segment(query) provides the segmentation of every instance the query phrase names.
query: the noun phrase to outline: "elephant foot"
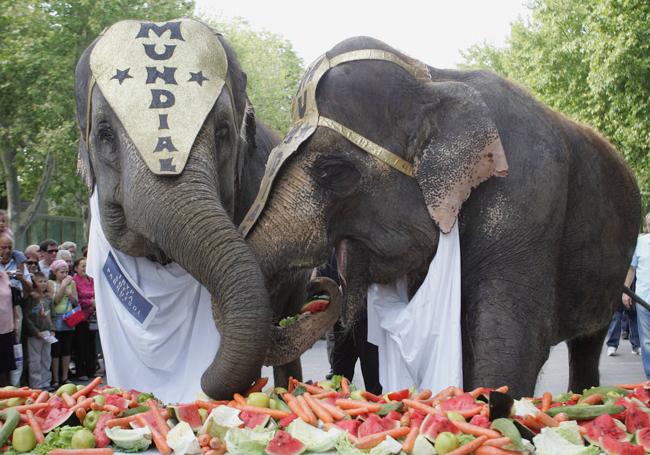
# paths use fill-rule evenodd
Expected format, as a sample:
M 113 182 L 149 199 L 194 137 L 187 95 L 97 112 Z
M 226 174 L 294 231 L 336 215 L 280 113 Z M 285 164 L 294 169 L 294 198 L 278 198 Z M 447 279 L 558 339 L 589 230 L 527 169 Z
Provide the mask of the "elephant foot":
M 305 313 L 298 316 L 296 321 L 289 325 L 282 327 L 277 325 L 272 328 L 271 335 L 271 346 L 264 362 L 268 366 L 275 366 L 284 365 L 297 359 L 317 341 L 333 326 L 340 316 L 342 300 L 342 294 L 334 281 L 320 276 L 309 283 L 310 294 L 325 294 L 329 296 L 329 303 L 324 310 L 314 313 Z

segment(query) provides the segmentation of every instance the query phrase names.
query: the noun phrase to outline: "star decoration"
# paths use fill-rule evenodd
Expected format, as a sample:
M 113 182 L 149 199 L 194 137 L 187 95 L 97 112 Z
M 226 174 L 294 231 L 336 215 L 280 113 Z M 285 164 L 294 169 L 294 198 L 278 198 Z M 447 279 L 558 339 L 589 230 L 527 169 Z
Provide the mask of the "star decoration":
M 187 81 L 189 82 L 193 82 L 191 81 L 197 82 L 201 87 L 203 82 L 203 81 L 208 80 L 210 80 L 209 79 L 203 76 L 202 71 L 197 71 L 199 72 L 190 72 L 191 78 Z
M 130 68 L 125 69 L 127 70 L 119 70 L 118 68 L 116 74 L 110 79 L 118 79 L 120 86 L 124 80 L 129 78 L 133 78 L 129 73 Z

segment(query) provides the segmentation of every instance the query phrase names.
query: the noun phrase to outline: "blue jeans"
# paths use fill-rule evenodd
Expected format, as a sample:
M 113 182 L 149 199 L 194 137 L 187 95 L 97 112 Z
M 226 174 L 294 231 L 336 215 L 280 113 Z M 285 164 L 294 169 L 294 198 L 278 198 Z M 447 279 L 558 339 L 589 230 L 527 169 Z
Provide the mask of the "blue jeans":
M 637 304 L 636 305 L 638 328 L 641 341 L 641 350 L 642 358 L 646 379 L 650 379 L 650 312 L 641 306 Z
M 621 322 L 624 311 L 627 311 L 623 305 L 621 304 L 614 313 L 607 333 L 606 342 L 607 346 L 617 348 L 619 344 L 621 332 Z M 633 313 L 630 315 L 628 311 L 629 329 L 629 340 L 633 348 L 638 348 L 640 345 L 639 334 L 639 330 L 637 326 L 637 320 Z M 650 325 L 649 327 L 648 335 L 650 336 Z M 649 353 L 650 351 L 650 345 L 649 347 Z

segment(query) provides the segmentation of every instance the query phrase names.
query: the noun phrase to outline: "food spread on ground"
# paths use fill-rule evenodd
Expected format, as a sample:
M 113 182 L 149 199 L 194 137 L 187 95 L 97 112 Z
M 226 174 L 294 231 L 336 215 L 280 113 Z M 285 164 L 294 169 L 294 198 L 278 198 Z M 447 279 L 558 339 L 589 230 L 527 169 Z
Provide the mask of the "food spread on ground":
M 8 454 L 25 453 L 60 455 L 101 455 L 142 452 L 170 454 L 241 455 L 290 455 L 324 453 L 385 455 L 394 454 L 432 455 L 502 455 L 513 454 L 566 455 L 596 455 L 601 454 L 642 455 L 650 451 L 650 382 L 589 388 L 581 393 L 545 394 L 538 398 L 512 399 L 506 386 L 496 389 L 481 387 L 468 392 L 451 386 L 441 391 L 404 389 L 379 396 L 363 390 L 358 390 L 342 376 L 314 383 L 291 379 L 288 388 L 268 387 L 265 377 L 255 382 L 246 393 L 233 395 L 232 400 L 216 401 L 205 397 L 191 403 L 163 404 L 149 393 L 104 386 L 99 376 L 86 385 L 65 384 L 53 392 L 24 388 L 0 388 L 0 450 Z

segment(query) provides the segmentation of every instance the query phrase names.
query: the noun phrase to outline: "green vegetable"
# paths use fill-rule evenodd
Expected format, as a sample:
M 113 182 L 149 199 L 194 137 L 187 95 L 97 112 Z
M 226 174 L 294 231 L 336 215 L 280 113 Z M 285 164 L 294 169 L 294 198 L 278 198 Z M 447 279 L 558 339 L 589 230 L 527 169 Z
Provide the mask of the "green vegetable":
M 524 447 L 522 441 L 521 435 L 516 427 L 512 421 L 512 420 L 505 418 L 499 418 L 492 421 L 491 428 L 499 432 L 504 436 L 510 438 L 511 443 L 515 450 L 519 451 L 523 451 Z
M 307 392 L 306 388 L 302 386 L 298 385 L 300 386 L 295 387 L 292 393 L 294 396 L 298 396 L 302 395 Z
M 64 449 L 72 449 L 72 438 L 76 432 L 84 428 L 80 426 L 64 426 L 56 428 L 47 434 L 44 443 L 38 444 L 32 453 L 36 455 L 47 455 L 51 450 L 59 448 Z
M 16 409 L 10 408 L 0 412 L 0 420 L 4 422 L 4 424 L 0 430 L 0 447 L 4 445 L 7 441 L 9 437 L 13 432 L 20 422 L 20 414 Z
M 598 393 L 605 395 L 610 395 L 608 394 L 614 393 L 620 396 L 627 396 L 630 392 L 628 390 L 613 386 L 600 386 L 596 387 L 592 387 L 589 389 L 584 389 L 581 400 L 591 395 Z
M 403 407 L 403 403 L 398 401 L 394 402 L 392 402 L 388 403 L 380 404 L 381 409 L 376 413 L 380 416 L 384 416 L 391 412 L 392 411 L 397 411 L 401 412 L 401 410 Z
M 536 455 L 555 455 L 559 454 L 568 455 L 597 455 L 601 453 L 600 448 L 593 446 L 585 447 L 576 422 L 575 421 L 561 422 L 558 427 L 544 427 L 541 431 L 533 440 L 536 450 Z
M 583 405 L 561 406 L 550 408 L 546 413 L 552 417 L 560 413 L 566 413 L 570 420 L 590 420 L 605 414 L 616 414 L 622 412 L 625 408 L 622 406 L 618 406 L 611 404 L 607 404 L 603 405 Z
M 343 430 L 333 426 L 327 431 L 322 430 L 304 422 L 302 419 L 296 419 L 289 424 L 286 430 L 291 436 L 304 444 L 307 451 L 318 452 L 326 452 L 333 449 L 338 439 L 344 434 Z
M 145 412 L 149 411 L 149 406 L 139 406 L 125 410 L 122 414 L 123 417 L 126 417 Z
M 457 435 L 456 436 L 460 445 L 461 446 L 468 443 L 475 439 L 476 439 L 475 436 L 467 434 L 462 433 Z
M 105 431 L 106 435 L 110 438 L 114 445 L 120 449 L 120 451 L 142 451 L 148 449 L 152 441 L 152 436 L 151 431 L 147 428 L 125 429 L 114 427 L 112 428 L 106 428 Z
M 263 455 L 266 447 L 273 438 L 274 431 L 265 429 L 260 426 L 255 429 L 241 428 L 232 428 L 228 430 L 225 436 L 225 441 L 230 455 Z
M 279 321 L 279 326 L 283 328 L 285 328 L 292 325 L 293 324 L 298 320 L 298 316 L 289 316 Z
M 157 400 L 153 394 L 151 393 L 140 393 L 136 401 L 139 403 L 143 403 L 150 399 Z
M 111 388 L 107 388 L 102 390 L 102 394 L 104 395 L 115 394 L 122 394 L 123 392 L 124 391 L 119 388 L 115 387 Z
M 438 434 L 433 444 L 437 452 L 441 455 L 445 455 L 445 454 L 457 449 L 460 445 L 457 438 L 455 434 L 447 431 L 442 431 L 444 432 Z
M 333 375 L 330 380 L 335 390 L 340 391 L 341 389 L 341 381 L 343 376 L 341 375 Z

